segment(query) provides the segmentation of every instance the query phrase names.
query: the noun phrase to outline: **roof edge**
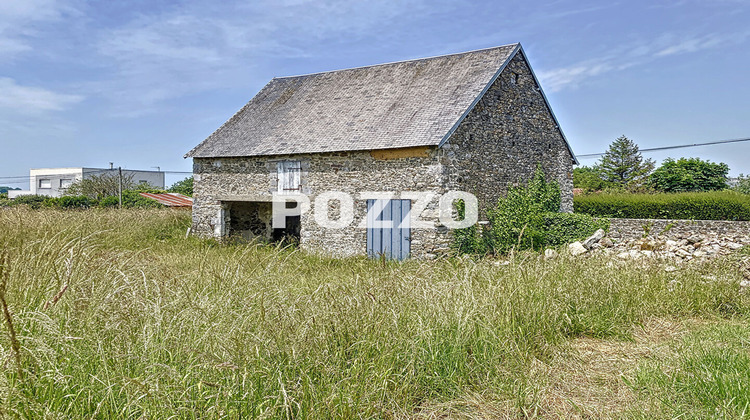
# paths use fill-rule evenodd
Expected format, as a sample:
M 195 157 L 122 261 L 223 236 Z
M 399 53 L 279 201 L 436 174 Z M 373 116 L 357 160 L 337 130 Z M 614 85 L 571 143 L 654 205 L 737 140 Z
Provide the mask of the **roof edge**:
M 506 46 L 515 45 L 514 49 L 508 56 L 505 61 L 490 79 L 489 81 L 469 106 L 444 136 L 438 144 L 438 147 L 442 147 L 454 133 L 487 92 L 500 75 L 518 52 L 522 50 L 520 43 L 506 45 Z
M 519 45 L 521 54 L 523 54 L 524 59 L 529 67 L 531 74 L 544 100 L 546 106 L 552 117 L 557 129 L 562 137 L 573 160 L 574 165 L 578 165 L 579 162 L 571 147 L 569 142 L 562 129 L 557 118 L 539 81 L 531 65 L 530 64 L 526 54 L 522 47 Z
M 520 43 L 512 43 L 508 44 L 484 48 L 474 49 L 474 50 L 452 53 L 423 57 L 400 60 L 369 65 L 338 69 L 315 72 L 303 74 L 275 77 L 273 79 L 284 79 L 302 77 L 323 74 L 343 71 L 360 69 L 383 66 L 408 62 L 415 62 L 432 59 L 473 53 L 508 47 L 515 45 L 516 47 L 520 46 Z
M 192 158 L 201 146 L 213 136 L 223 128 L 239 114 L 258 96 L 258 94 L 268 87 L 276 78 L 273 78 L 265 84 L 258 92 L 228 119 L 197 145 L 193 147 L 190 151 L 183 155 L 183 159 Z
M 442 147 L 448 140 L 478 103 L 516 55 L 520 52 L 529 69 L 533 79 L 539 89 L 545 104 L 553 120 L 558 131 L 563 139 L 575 165 L 580 164 L 572 149 L 568 140 L 564 133 L 544 91 L 535 73 L 521 44 L 516 42 L 516 47 L 505 62 L 491 79 L 485 87 L 464 113 L 447 133 L 440 142 L 438 147 Z

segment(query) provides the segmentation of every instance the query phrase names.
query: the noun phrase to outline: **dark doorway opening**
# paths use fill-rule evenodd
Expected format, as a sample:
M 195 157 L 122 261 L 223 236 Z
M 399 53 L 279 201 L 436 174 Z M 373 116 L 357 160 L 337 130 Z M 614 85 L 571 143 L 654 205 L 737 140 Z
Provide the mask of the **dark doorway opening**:
M 271 203 L 261 202 L 231 202 L 228 207 L 227 236 L 233 239 L 249 241 L 255 240 L 268 241 L 271 239 Z
M 280 242 L 286 244 L 295 245 L 299 243 L 301 231 L 301 216 L 287 216 L 285 228 L 273 229 L 272 202 L 249 202 L 239 201 L 237 202 L 229 202 L 227 206 L 228 213 L 225 221 L 227 229 L 226 234 L 229 239 L 243 241 Z
M 273 229 L 271 241 L 278 242 L 282 242 L 292 244 L 298 244 L 300 239 L 301 231 L 301 216 L 286 216 L 285 228 Z

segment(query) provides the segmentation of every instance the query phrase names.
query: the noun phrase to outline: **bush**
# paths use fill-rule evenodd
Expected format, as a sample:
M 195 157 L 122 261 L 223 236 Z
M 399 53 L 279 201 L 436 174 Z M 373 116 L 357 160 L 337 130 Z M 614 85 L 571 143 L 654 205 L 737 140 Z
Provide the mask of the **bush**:
M 549 246 L 555 246 L 587 237 L 599 228 L 608 228 L 608 221 L 598 221 L 589 216 L 559 213 L 561 198 L 559 186 L 553 181 L 547 182 L 540 168 L 526 186 L 509 188 L 507 195 L 499 200 L 495 208 L 488 211 L 489 226 L 480 230 L 477 226 L 457 230 L 454 235 L 454 249 L 460 253 L 481 254 L 505 254 L 512 250 L 539 249 Z M 459 215 L 463 216 L 463 208 L 459 206 Z
M 544 225 L 544 214 L 550 212 L 558 212 L 560 208 L 560 189 L 556 182 L 547 182 L 543 173 L 539 168 L 526 186 L 509 188 L 506 197 L 500 199 L 494 209 L 488 210 L 489 228 L 484 237 L 488 247 L 494 253 L 506 253 L 512 249 L 529 249 L 543 245 L 545 232 Z
M 193 176 L 184 179 L 175 183 L 169 187 L 168 192 L 181 194 L 192 197 L 193 193 Z
M 49 197 L 42 195 L 22 195 L 17 197 L 12 200 L 12 205 L 28 205 L 31 209 L 36 209 L 40 208 Z
M 576 213 L 586 214 L 597 217 L 631 218 L 642 219 L 683 219 L 706 220 L 750 220 L 750 196 L 731 191 L 706 192 L 647 194 L 600 194 L 574 197 L 574 206 Z
M 50 197 L 44 201 L 44 206 L 63 209 L 85 209 L 97 206 L 98 202 L 97 200 L 91 199 L 85 196 L 65 196 L 57 198 Z
M 138 191 L 126 190 L 122 192 L 122 202 L 123 208 L 160 208 L 164 206 L 155 200 L 141 196 Z M 118 196 L 108 196 L 99 201 L 99 207 L 117 207 L 119 204 L 119 200 Z

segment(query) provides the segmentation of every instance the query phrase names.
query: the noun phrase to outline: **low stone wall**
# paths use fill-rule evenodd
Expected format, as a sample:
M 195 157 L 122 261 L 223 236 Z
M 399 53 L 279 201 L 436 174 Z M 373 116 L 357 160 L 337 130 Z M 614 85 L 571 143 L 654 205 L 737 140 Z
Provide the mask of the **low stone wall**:
M 615 240 L 623 241 L 649 237 L 653 238 L 660 237 L 666 239 L 685 239 L 697 235 L 715 238 L 740 239 L 750 237 L 750 221 L 725 221 L 703 220 L 680 220 L 658 219 L 625 219 L 611 218 L 610 223 L 610 228 L 607 236 Z
M 665 259 L 679 265 L 691 261 L 703 261 L 709 258 L 730 254 L 750 245 L 750 222 L 690 220 L 626 219 L 610 219 L 610 228 L 606 235 L 601 230 L 585 241 L 570 244 L 568 248 L 572 255 L 582 255 L 593 252 L 601 252 L 614 255 L 623 260 L 640 260 L 644 258 L 654 258 Z M 546 255 L 555 254 L 549 250 Z M 670 271 L 676 268 L 670 265 Z

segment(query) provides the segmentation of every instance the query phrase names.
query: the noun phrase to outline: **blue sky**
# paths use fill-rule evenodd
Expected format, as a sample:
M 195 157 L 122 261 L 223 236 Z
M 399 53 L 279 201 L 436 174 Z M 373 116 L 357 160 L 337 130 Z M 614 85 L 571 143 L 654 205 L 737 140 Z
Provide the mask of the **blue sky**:
M 743 0 L 702 0 L 601 2 L 583 0 L 529 1 L 372 0 L 368 1 L 301 0 L 197 2 L 146 1 L 106 2 L 75 0 L 0 0 L 0 185 L 11 184 L 4 176 L 26 175 L 31 167 L 106 166 L 111 161 L 126 168 L 191 171 L 191 162 L 181 157 L 244 105 L 270 78 L 445 54 L 521 42 L 576 154 L 602 152 L 612 140 L 625 133 L 643 148 L 749 137 L 750 2 Z M 750 142 L 643 155 L 658 161 L 666 157 L 694 156 L 730 164 L 732 174 L 750 173 Z M 168 184 L 183 177 L 176 174 L 168 178 Z M 595 159 L 582 159 L 583 164 L 595 163 Z

